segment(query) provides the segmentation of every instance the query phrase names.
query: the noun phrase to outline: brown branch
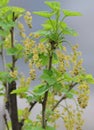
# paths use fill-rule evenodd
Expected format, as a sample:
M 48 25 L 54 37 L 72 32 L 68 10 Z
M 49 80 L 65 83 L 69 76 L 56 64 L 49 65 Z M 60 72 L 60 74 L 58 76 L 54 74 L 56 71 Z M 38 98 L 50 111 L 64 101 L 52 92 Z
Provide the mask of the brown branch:
M 9 110 L 9 114 L 11 119 L 12 129 L 13 130 L 21 130 L 19 129 L 18 114 L 17 99 L 17 95 L 16 94 L 12 94 L 10 93 L 14 90 L 16 90 L 16 84 L 15 80 L 10 83 L 8 83 L 8 96 Z M 11 37 L 11 48 L 14 48 L 14 27 L 11 27 L 10 31 Z M 14 71 L 15 67 L 15 55 L 13 55 L 11 56 L 12 60 L 12 65 L 11 70 Z M 15 23 L 15 16 L 14 18 L 15 13 L 13 11 L 13 15 L 12 19 Z
M 47 124 L 46 113 L 46 108 L 48 96 L 49 91 L 47 91 L 46 93 L 45 91 L 44 98 L 44 99 L 42 103 L 42 128 L 44 128 L 45 129 Z M 48 70 L 51 70 L 52 66 L 52 61 L 53 55 L 53 51 L 55 48 L 54 47 L 54 43 L 55 42 L 51 41 L 50 40 L 51 48 L 49 56 L 49 63 Z
M 36 101 L 32 103 L 30 103 L 29 113 L 31 111 L 37 102 Z
M 52 111 L 54 111 L 61 102 L 67 98 L 67 96 L 68 95 L 64 94 L 57 103 L 53 106 Z M 73 83 L 75 84 L 70 84 L 68 91 L 68 93 L 71 89 L 72 91 L 72 87 L 73 88 L 79 83 Z

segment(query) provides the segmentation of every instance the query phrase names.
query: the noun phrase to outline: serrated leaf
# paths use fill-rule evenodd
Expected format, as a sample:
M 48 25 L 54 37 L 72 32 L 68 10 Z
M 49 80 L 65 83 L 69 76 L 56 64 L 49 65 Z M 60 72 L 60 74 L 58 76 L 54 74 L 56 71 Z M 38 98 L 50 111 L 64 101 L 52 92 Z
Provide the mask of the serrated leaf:
M 46 24 L 42 24 L 42 26 L 45 30 L 49 30 L 53 28 L 52 27 L 50 24 L 44 23 Z
M 49 7 L 55 11 L 58 10 L 60 10 L 60 3 L 58 2 L 52 1 L 48 2 L 50 1 L 46 1 L 45 4 L 49 6 Z
M 49 31 L 44 30 L 40 30 L 35 33 L 38 34 L 41 36 L 45 36 L 49 35 Z
M 6 51 L 8 56 L 9 55 L 15 55 L 17 59 L 18 58 L 21 58 L 23 53 L 22 54 L 23 50 L 23 46 L 20 44 L 16 44 L 14 48 L 8 48 Z
M 67 26 L 68 25 L 64 22 L 62 22 L 60 23 L 62 28 L 66 28 Z
M 5 21 L 9 21 L 7 22 L 13 21 L 13 12 L 14 14 L 15 19 L 19 18 L 21 15 L 22 17 L 22 15 L 25 11 L 25 9 L 23 8 L 18 7 L 14 6 L 15 7 L 11 6 L 13 7 L 9 6 L 6 6 L 0 9 L 0 19 L 3 19 Z
M 0 3 L 0 7 L 7 5 L 7 3 L 10 1 L 8 0 L 1 0 Z
M 39 85 L 34 87 L 34 91 L 33 89 L 34 95 L 42 96 L 40 95 L 42 95 L 50 88 L 46 85 L 41 84 Z
M 12 91 L 11 94 L 20 94 L 26 92 L 27 92 L 28 88 L 29 87 L 21 87 L 23 88 L 19 88 L 17 89 Z
M 7 36 L 9 32 L 1 30 L 0 31 L 0 36 L 5 37 Z
M 78 36 L 78 34 L 74 29 L 67 27 L 65 28 L 63 28 L 62 31 L 63 33 L 69 35 L 74 36 Z
M 8 72 L 0 72 L 0 80 L 2 81 L 7 79 L 9 75 Z
M 65 16 L 81 16 L 83 15 L 79 12 L 77 12 L 69 10 L 64 9 L 62 10 Z
M 15 48 L 8 48 L 7 51 L 7 55 L 16 55 L 18 51 L 18 49 L 14 47 Z
M 88 74 L 84 77 L 87 82 L 91 84 L 94 84 L 94 79 L 92 75 L 90 74 Z
M 68 81 L 68 82 L 72 81 L 72 78 L 70 74 L 68 73 L 64 73 L 63 76 L 64 81 Z
M 42 53 L 42 54 L 39 55 L 39 57 L 41 60 L 41 62 L 43 66 L 48 64 L 49 59 L 48 56 L 49 55 L 46 55 Z
M 56 83 L 56 78 L 53 74 L 53 72 L 48 70 L 44 70 L 43 74 L 41 75 L 41 79 L 42 79 L 48 83 L 49 85 L 53 85 L 52 84 Z
M 52 13 L 45 11 L 39 11 L 37 12 L 33 12 L 34 14 L 47 18 L 49 18 L 55 14 L 53 13 Z

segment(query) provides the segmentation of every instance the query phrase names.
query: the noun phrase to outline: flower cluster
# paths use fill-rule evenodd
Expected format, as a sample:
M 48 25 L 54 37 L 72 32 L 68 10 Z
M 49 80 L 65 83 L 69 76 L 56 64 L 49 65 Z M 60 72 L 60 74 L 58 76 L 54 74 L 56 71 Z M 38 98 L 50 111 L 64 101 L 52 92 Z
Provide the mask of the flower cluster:
M 16 77 L 17 79 L 18 71 L 16 70 L 12 71 L 10 71 L 9 75 L 13 78 L 15 79 Z
M 36 72 L 33 66 L 33 64 L 32 60 L 29 60 L 29 67 L 30 69 L 29 73 L 31 80 L 34 80 L 36 77 Z
M 17 87 L 21 88 L 30 86 L 31 81 L 30 77 L 25 78 L 25 76 L 21 76 L 19 80 L 19 86 Z
M 74 106 L 70 105 L 67 104 L 66 108 L 65 106 L 62 113 L 62 117 L 66 128 L 66 130 L 70 130 L 71 127 L 71 130 L 82 130 L 82 128 L 81 128 L 83 125 L 84 121 L 82 117 L 82 111 L 76 108 L 76 109 L 72 107 Z
M 9 34 L 5 39 L 4 44 L 5 48 L 10 48 L 11 46 L 11 38 Z
M 26 23 L 30 29 L 31 27 L 32 29 L 32 17 L 30 12 L 28 10 L 25 14 L 24 18 Z
M 30 112 L 29 113 L 29 108 L 27 106 L 23 111 L 23 112 L 22 116 L 24 120 L 28 119 Z
M 18 22 L 18 27 L 20 34 L 20 35 L 22 38 L 26 38 L 26 36 L 24 26 L 21 22 Z
M 82 66 L 83 60 L 81 58 L 78 62 L 77 60 L 77 63 L 73 66 L 72 75 L 75 76 L 79 74 L 82 70 L 83 69 Z
M 78 94 L 78 102 L 81 108 L 86 108 L 87 104 L 88 106 L 89 94 L 90 92 L 88 84 L 85 82 L 84 82 L 78 86 L 78 91 L 79 89 Z

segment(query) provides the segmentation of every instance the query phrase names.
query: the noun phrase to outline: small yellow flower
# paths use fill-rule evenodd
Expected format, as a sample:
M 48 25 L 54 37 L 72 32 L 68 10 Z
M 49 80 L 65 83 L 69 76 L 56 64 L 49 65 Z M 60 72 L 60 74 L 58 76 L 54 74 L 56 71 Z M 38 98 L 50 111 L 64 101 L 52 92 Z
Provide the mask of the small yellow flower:
M 33 68 L 33 64 L 32 60 L 29 60 L 29 68 L 32 69 Z
M 18 22 L 18 27 L 20 31 L 24 32 L 24 25 L 20 22 Z
M 36 73 L 35 69 L 30 69 L 30 72 L 29 73 L 32 80 L 34 80 L 36 77 Z
M 34 47 L 32 51 L 33 53 L 34 54 L 38 54 L 38 50 L 35 46 L 35 49 Z
M 34 38 L 39 38 L 41 36 L 38 34 L 34 34 Z
M 24 32 L 20 32 L 20 34 L 22 38 L 26 38 L 26 34 Z
M 36 62 L 39 58 L 38 54 L 34 54 L 33 56 L 33 60 Z
M 12 71 L 8 74 L 13 78 L 17 78 L 18 72 L 19 71 L 15 70 L 13 71 Z

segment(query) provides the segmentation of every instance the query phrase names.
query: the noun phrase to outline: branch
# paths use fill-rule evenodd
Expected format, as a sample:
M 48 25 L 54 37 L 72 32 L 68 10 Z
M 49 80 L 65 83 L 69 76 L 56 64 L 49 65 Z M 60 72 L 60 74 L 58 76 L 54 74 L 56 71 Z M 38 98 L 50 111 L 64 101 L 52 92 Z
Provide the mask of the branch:
M 54 111 L 61 102 L 67 98 L 67 96 L 68 95 L 64 94 L 57 103 L 53 106 L 52 111 Z M 71 89 L 72 91 L 72 87 L 73 88 L 79 83 L 73 83 L 75 84 L 70 84 L 68 91 L 68 93 Z
M 31 111 L 37 102 L 36 101 L 32 103 L 30 103 L 29 113 Z
M 44 128 L 45 129 L 47 124 L 46 113 L 46 107 L 48 96 L 49 91 L 47 91 L 46 93 L 45 91 L 44 98 L 44 99 L 42 103 L 42 128 Z M 49 56 L 49 63 L 48 70 L 51 70 L 52 66 L 52 61 L 53 55 L 53 51 L 55 48 L 54 47 L 55 45 L 54 41 L 50 41 L 51 47 L 50 53 Z

